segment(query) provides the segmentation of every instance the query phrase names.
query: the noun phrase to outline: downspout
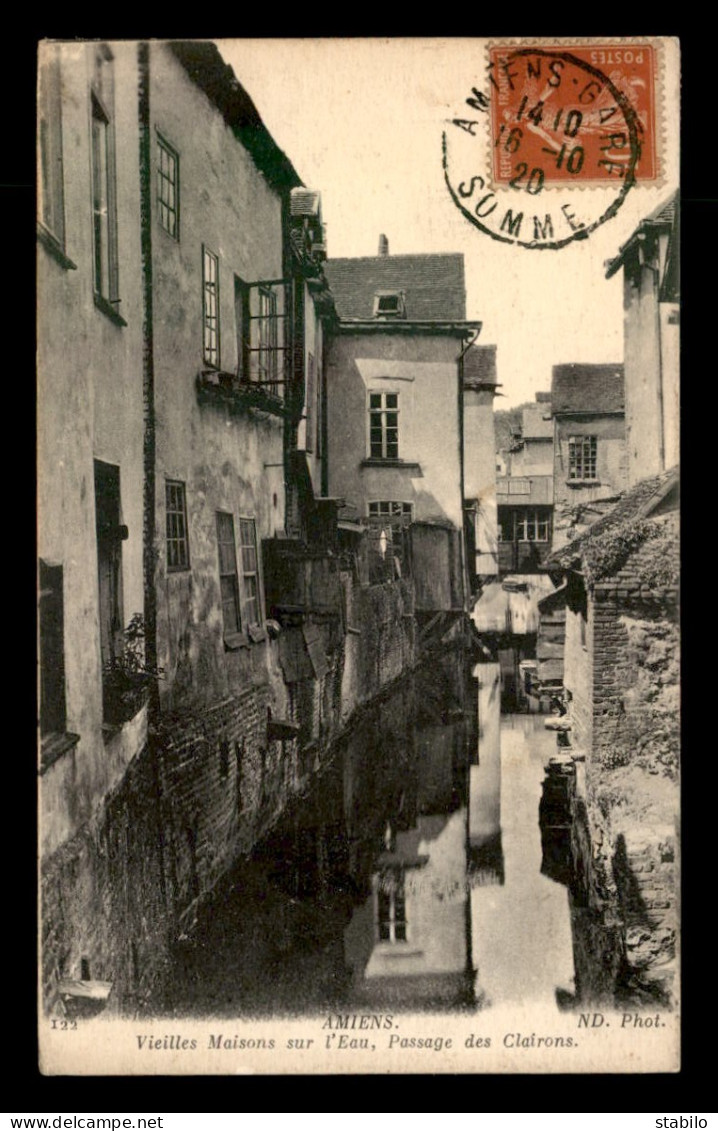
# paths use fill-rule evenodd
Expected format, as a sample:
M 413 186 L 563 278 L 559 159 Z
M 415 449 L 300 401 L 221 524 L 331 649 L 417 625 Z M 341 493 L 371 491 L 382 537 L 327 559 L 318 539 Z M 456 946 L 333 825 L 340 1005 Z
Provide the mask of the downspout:
M 152 223 L 152 158 L 150 104 L 150 48 L 148 42 L 139 42 L 138 47 L 138 87 L 141 267 L 142 291 L 142 344 L 144 429 L 143 442 L 143 574 L 146 665 L 154 671 L 157 667 L 157 604 L 155 580 L 156 441 L 153 298 Z M 162 782 L 157 726 L 159 719 L 159 682 L 154 678 L 149 686 L 148 746 L 153 775 L 157 808 L 157 835 L 161 893 L 167 907 L 166 861 L 164 847 L 165 831 Z
M 152 223 L 152 177 L 151 162 L 149 44 L 141 41 L 138 46 L 140 174 L 140 217 L 141 241 L 142 309 L 143 400 L 144 414 L 143 460 L 144 482 L 143 511 L 143 571 L 145 622 L 145 653 L 147 666 L 156 669 L 157 663 L 157 606 L 154 571 L 156 457 L 153 302 Z M 155 711 L 159 705 L 158 683 L 155 679 L 150 686 L 151 706 Z
M 661 290 L 660 267 L 654 271 L 654 290 L 656 302 L 655 309 L 658 369 L 657 380 L 657 388 L 659 423 L 659 472 L 662 473 L 666 469 L 665 446 L 665 408 L 663 390 L 663 351 L 660 296 Z M 656 236 L 656 247 L 659 265 L 660 263 L 660 249 L 659 238 Z
M 458 374 L 458 413 L 459 435 L 460 481 L 460 511 L 461 515 L 460 536 L 460 548 L 464 612 L 468 614 L 468 596 L 469 592 L 468 575 L 468 566 L 466 561 L 465 532 L 464 526 L 465 520 L 465 454 L 464 431 L 464 358 L 467 352 L 476 341 L 479 335 L 481 327 L 478 328 L 469 339 L 457 358 Z

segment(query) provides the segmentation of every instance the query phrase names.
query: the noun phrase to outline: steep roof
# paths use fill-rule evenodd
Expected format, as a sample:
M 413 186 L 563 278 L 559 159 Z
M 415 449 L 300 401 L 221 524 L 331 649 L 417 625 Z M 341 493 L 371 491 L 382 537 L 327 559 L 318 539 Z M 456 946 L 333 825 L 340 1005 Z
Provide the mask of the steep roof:
M 552 410 L 554 415 L 584 413 L 623 413 L 625 408 L 624 369 L 623 364 L 601 364 L 572 363 L 555 365 L 552 372 Z
M 368 320 L 374 318 L 374 299 L 377 291 L 404 291 L 406 320 L 464 321 L 466 317 L 466 304 L 463 253 L 448 254 L 421 254 L 327 259 L 325 269 L 340 318 Z
M 251 154 L 257 166 L 275 188 L 300 187 L 302 181 L 290 161 L 274 140 L 264 124 L 250 96 L 237 79 L 231 66 L 226 64 L 216 46 L 209 41 L 173 41 L 167 44 L 195 84 L 201 89 L 221 113 L 239 141 Z
M 545 562 L 545 568 L 552 572 L 578 569 L 588 573 L 589 578 L 605 588 L 632 590 L 642 587 L 650 573 L 656 573 L 656 548 L 652 538 L 643 536 L 649 519 L 663 538 L 659 556 L 667 568 L 674 566 L 677 572 L 678 538 L 678 495 L 680 483 L 679 469 L 675 467 L 659 475 L 643 480 L 627 491 L 611 511 L 596 522 L 579 537 L 551 555 Z M 619 535 L 623 542 L 611 550 L 611 544 Z
M 298 216 L 321 217 L 321 197 L 319 192 L 302 187 L 297 187 L 292 189 L 290 203 L 290 212 L 292 216 Z
M 648 229 L 655 228 L 664 228 L 672 231 L 677 229 L 679 218 L 679 195 L 676 190 L 667 200 L 663 202 L 651 213 L 641 220 L 629 238 L 619 249 L 618 253 L 613 259 L 606 262 L 606 278 L 611 278 L 621 267 L 628 252 Z
M 472 344 L 464 355 L 464 380 L 466 384 L 482 384 L 494 387 L 497 383 L 497 345 L 482 345 Z

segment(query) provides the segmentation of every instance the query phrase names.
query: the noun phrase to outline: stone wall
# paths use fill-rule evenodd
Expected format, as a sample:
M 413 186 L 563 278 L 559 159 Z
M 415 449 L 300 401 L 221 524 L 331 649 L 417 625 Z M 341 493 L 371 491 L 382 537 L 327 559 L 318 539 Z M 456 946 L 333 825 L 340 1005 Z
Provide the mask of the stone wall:
M 676 1003 L 676 944 L 679 910 L 676 821 L 678 812 L 679 696 L 678 628 L 670 605 L 655 595 L 631 596 L 614 585 L 611 589 L 598 587 L 587 607 L 592 631 L 592 743 L 581 750 L 586 756 L 586 794 L 574 799 L 572 827 L 574 942 L 578 991 L 584 1001 L 667 1008 Z M 566 679 L 580 686 L 580 673 L 570 656 L 579 613 L 567 612 Z M 585 703 L 578 693 L 572 706 L 575 747 L 581 732 Z
M 43 998 L 49 1010 L 56 1004 L 58 984 L 67 979 L 86 979 L 113 982 L 107 1011 L 141 1012 L 146 1002 L 163 990 L 167 949 L 166 889 L 155 762 L 147 745 L 129 768 L 120 788 L 108 797 L 92 820 L 43 863 L 41 878 Z

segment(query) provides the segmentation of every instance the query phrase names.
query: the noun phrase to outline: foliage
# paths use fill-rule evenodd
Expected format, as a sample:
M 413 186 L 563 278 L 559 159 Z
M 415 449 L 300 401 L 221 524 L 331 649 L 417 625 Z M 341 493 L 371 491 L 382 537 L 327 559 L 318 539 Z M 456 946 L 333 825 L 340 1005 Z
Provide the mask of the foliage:
M 164 669 L 147 665 L 145 655 L 145 629 L 144 618 L 141 613 L 135 613 L 124 631 L 124 645 L 121 653 L 105 665 L 105 675 L 114 677 L 116 683 L 120 685 L 123 681 L 130 685 L 145 684 L 156 678 L 162 678 Z
M 105 722 L 111 725 L 120 725 L 134 716 L 146 700 L 147 689 L 154 679 L 163 678 L 163 668 L 147 665 L 145 655 L 145 626 L 142 614 L 135 613 L 124 632 L 124 645 L 120 654 L 103 666 L 103 713 Z
M 645 520 L 626 519 L 606 528 L 588 532 L 582 543 L 582 551 L 587 580 L 591 583 L 614 576 L 626 563 L 635 552 L 650 543 L 648 550 L 642 554 L 637 566 L 639 582 L 655 589 L 662 589 L 677 586 L 679 566 L 673 531 L 664 524 Z
M 497 452 L 510 446 L 513 433 L 520 430 L 522 422 L 522 413 L 524 408 L 530 407 L 535 402 L 526 402 L 514 408 L 495 410 L 494 415 L 495 443 Z
M 124 643 L 121 653 L 109 661 L 104 665 L 105 683 L 117 693 L 145 688 L 153 680 L 163 679 L 164 668 L 147 665 L 145 654 L 145 617 L 140 613 L 135 613 L 123 633 Z

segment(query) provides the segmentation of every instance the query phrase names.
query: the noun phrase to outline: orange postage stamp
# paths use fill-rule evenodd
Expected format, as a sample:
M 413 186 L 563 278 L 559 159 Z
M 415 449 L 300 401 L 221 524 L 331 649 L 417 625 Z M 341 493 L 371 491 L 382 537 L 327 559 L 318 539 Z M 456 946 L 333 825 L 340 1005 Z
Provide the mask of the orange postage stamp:
M 538 193 L 543 185 L 552 182 L 604 183 L 614 181 L 654 181 L 658 175 L 655 96 L 656 50 L 651 43 L 593 45 L 490 47 L 488 75 L 490 90 L 493 177 L 497 183 L 520 187 L 524 183 Z

